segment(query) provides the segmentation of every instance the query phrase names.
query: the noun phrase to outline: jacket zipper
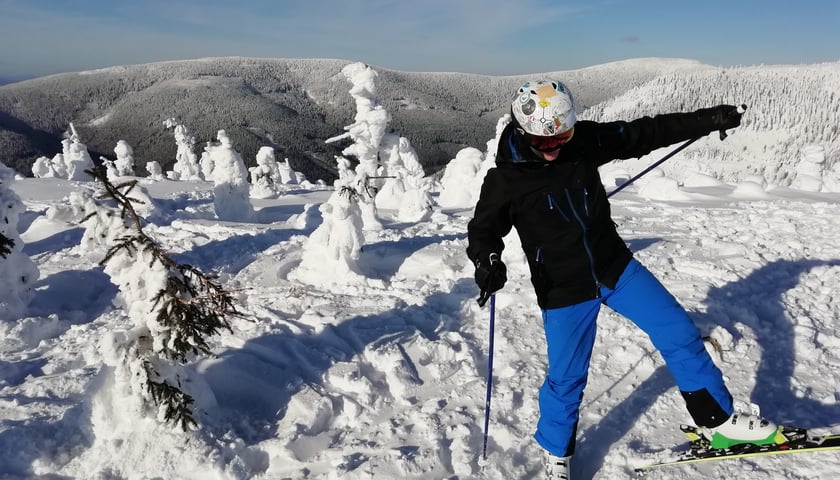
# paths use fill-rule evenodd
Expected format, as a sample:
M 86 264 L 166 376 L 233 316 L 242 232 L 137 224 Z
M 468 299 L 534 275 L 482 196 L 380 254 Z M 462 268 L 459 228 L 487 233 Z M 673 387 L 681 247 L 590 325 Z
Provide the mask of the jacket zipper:
M 600 289 L 601 283 L 595 271 L 595 265 L 594 256 L 590 247 L 588 237 L 588 229 L 585 223 L 580 216 L 578 211 L 575 209 L 572 197 L 568 189 L 564 189 L 570 208 L 582 230 L 582 239 L 585 251 L 589 261 L 591 275 L 595 285 L 595 298 L 601 298 Z M 588 197 L 588 193 L 584 189 L 585 199 L 584 206 L 588 217 L 588 206 L 586 206 L 586 198 Z
M 589 195 L 588 191 L 585 187 L 583 191 L 584 193 L 584 207 L 587 218 L 588 217 L 590 216 L 589 209 Z
M 551 194 L 547 194 L 548 203 L 550 210 L 556 210 L 562 217 L 566 222 L 571 222 L 571 220 L 568 216 L 559 206 L 556 202 Z

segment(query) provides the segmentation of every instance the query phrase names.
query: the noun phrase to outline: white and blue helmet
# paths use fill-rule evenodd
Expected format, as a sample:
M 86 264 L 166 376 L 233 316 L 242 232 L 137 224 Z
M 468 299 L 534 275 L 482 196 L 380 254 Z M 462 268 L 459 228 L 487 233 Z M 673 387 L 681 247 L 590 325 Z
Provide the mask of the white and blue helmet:
M 528 134 L 538 136 L 554 136 L 570 130 L 574 126 L 576 119 L 574 101 L 570 90 L 561 81 L 539 80 L 523 84 L 514 95 L 511 105 L 512 113 L 521 128 Z

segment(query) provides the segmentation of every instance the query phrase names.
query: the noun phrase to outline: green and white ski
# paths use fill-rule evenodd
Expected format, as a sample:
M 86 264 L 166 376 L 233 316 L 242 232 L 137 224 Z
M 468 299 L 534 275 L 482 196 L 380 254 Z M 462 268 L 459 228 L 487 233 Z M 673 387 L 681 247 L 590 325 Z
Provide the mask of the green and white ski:
M 840 450 L 840 434 L 821 435 L 819 436 L 809 435 L 805 429 L 780 425 L 779 432 L 788 440 L 784 443 L 765 445 L 741 445 L 726 449 L 713 449 L 697 427 L 686 425 L 681 425 L 681 429 L 690 440 L 689 449 L 676 457 L 668 459 L 658 460 L 635 469 L 638 474 L 653 469 L 686 464 L 772 455 L 813 452 L 831 450 Z

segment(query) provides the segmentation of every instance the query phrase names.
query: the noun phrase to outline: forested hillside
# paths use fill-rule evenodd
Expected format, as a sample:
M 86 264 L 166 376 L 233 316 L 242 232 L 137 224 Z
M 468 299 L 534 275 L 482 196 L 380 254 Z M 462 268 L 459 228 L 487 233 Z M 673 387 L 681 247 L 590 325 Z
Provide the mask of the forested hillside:
M 626 92 L 615 100 L 598 105 L 586 113 L 586 117 L 604 120 L 627 119 L 664 112 L 689 110 L 722 103 L 745 104 L 749 107 L 737 136 L 722 143 L 713 138 L 702 141 L 700 147 L 685 152 L 683 162 L 702 159 L 706 163 L 715 162 L 715 176 L 724 181 L 738 181 L 747 172 L 763 176 L 772 183 L 788 186 L 802 155 L 802 148 L 808 145 L 821 146 L 825 153 L 826 169 L 830 169 L 840 158 L 840 63 L 803 66 L 769 66 L 722 69 L 702 69 L 665 74 Z M 680 163 L 664 166 L 677 178 Z
M 0 161 L 28 176 L 37 156 L 52 156 L 61 151 L 60 140 L 72 122 L 96 161 L 102 156 L 113 158 L 115 145 L 122 139 L 132 146 L 139 175 L 147 162 L 156 161 L 167 171 L 175 161 L 176 144 L 163 122 L 171 117 L 187 127 L 195 138 L 198 151 L 223 128 L 250 167 L 254 164 L 256 152 L 263 146 L 274 146 L 278 159 L 289 158 L 291 166 L 313 180 L 334 178 L 334 158 L 346 146 L 339 142 L 326 145 L 325 140 L 345 132 L 343 128 L 353 122 L 354 108 L 347 81 L 340 72 L 346 60 L 220 58 L 115 67 L 88 72 L 62 74 L 0 86 Z M 838 158 L 840 64 L 717 68 L 686 59 L 633 59 L 576 70 L 503 77 L 441 72 L 402 72 L 377 67 L 377 96 L 391 118 L 388 128 L 410 140 L 428 174 L 439 170 L 467 145 L 484 150 L 500 116 L 506 112 L 510 94 L 521 81 L 539 76 L 561 79 L 573 89 L 582 117 L 603 120 L 632 119 L 642 115 L 689 110 L 721 103 L 745 103 L 750 107 L 738 136 L 726 142 L 704 139 L 667 167 L 678 171 L 684 162 L 711 155 L 724 170 L 707 172 L 729 182 L 750 174 L 760 174 L 777 184 L 787 185 L 805 144 L 822 146 L 829 167 Z M 752 158 L 765 167 L 750 167 Z
M 120 139 L 132 145 L 138 166 L 156 160 L 166 169 L 174 162 L 176 149 L 171 132 L 164 129 L 164 120 L 175 117 L 196 137 L 198 146 L 215 138 L 217 130 L 224 129 L 248 162 L 252 162 L 260 146 L 274 146 L 280 158 L 288 157 L 293 167 L 313 178 L 330 178 L 334 155 L 340 153 L 342 144 L 324 145 L 326 139 L 339 134 L 353 121 L 354 104 L 348 92 L 350 85 L 339 71 L 349 60 L 221 58 L 115 67 L 87 72 L 55 75 L 0 87 L 0 161 L 28 175 L 34 159 L 41 155 L 50 157 L 61 151 L 60 139 L 72 121 L 96 161 L 101 155 L 113 157 L 113 148 Z M 518 83 L 531 76 L 499 77 L 453 73 L 402 72 L 374 67 L 379 74 L 376 93 L 391 116 L 390 128 L 411 140 L 429 174 L 441 167 L 466 145 L 482 148 L 493 135 L 496 121 L 507 109 L 508 98 Z M 669 71 L 706 68 L 694 61 L 650 59 L 609 64 L 580 70 L 546 74 L 562 78 L 576 88 L 583 106 L 599 103 Z

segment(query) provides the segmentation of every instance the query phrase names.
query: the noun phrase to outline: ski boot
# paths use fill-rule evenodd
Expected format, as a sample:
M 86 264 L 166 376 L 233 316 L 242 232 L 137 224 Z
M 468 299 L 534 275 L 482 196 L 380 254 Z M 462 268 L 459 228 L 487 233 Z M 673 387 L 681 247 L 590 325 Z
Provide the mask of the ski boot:
M 546 471 L 546 480 L 570 480 L 570 456 L 562 457 L 555 456 L 544 450 L 544 463 Z
M 777 425 L 757 415 L 735 412 L 721 425 L 711 428 L 707 427 L 700 429 L 704 437 L 709 441 L 711 448 L 716 449 L 728 449 L 738 445 L 748 444 L 755 445 L 764 445 L 782 443 L 787 441 Z

